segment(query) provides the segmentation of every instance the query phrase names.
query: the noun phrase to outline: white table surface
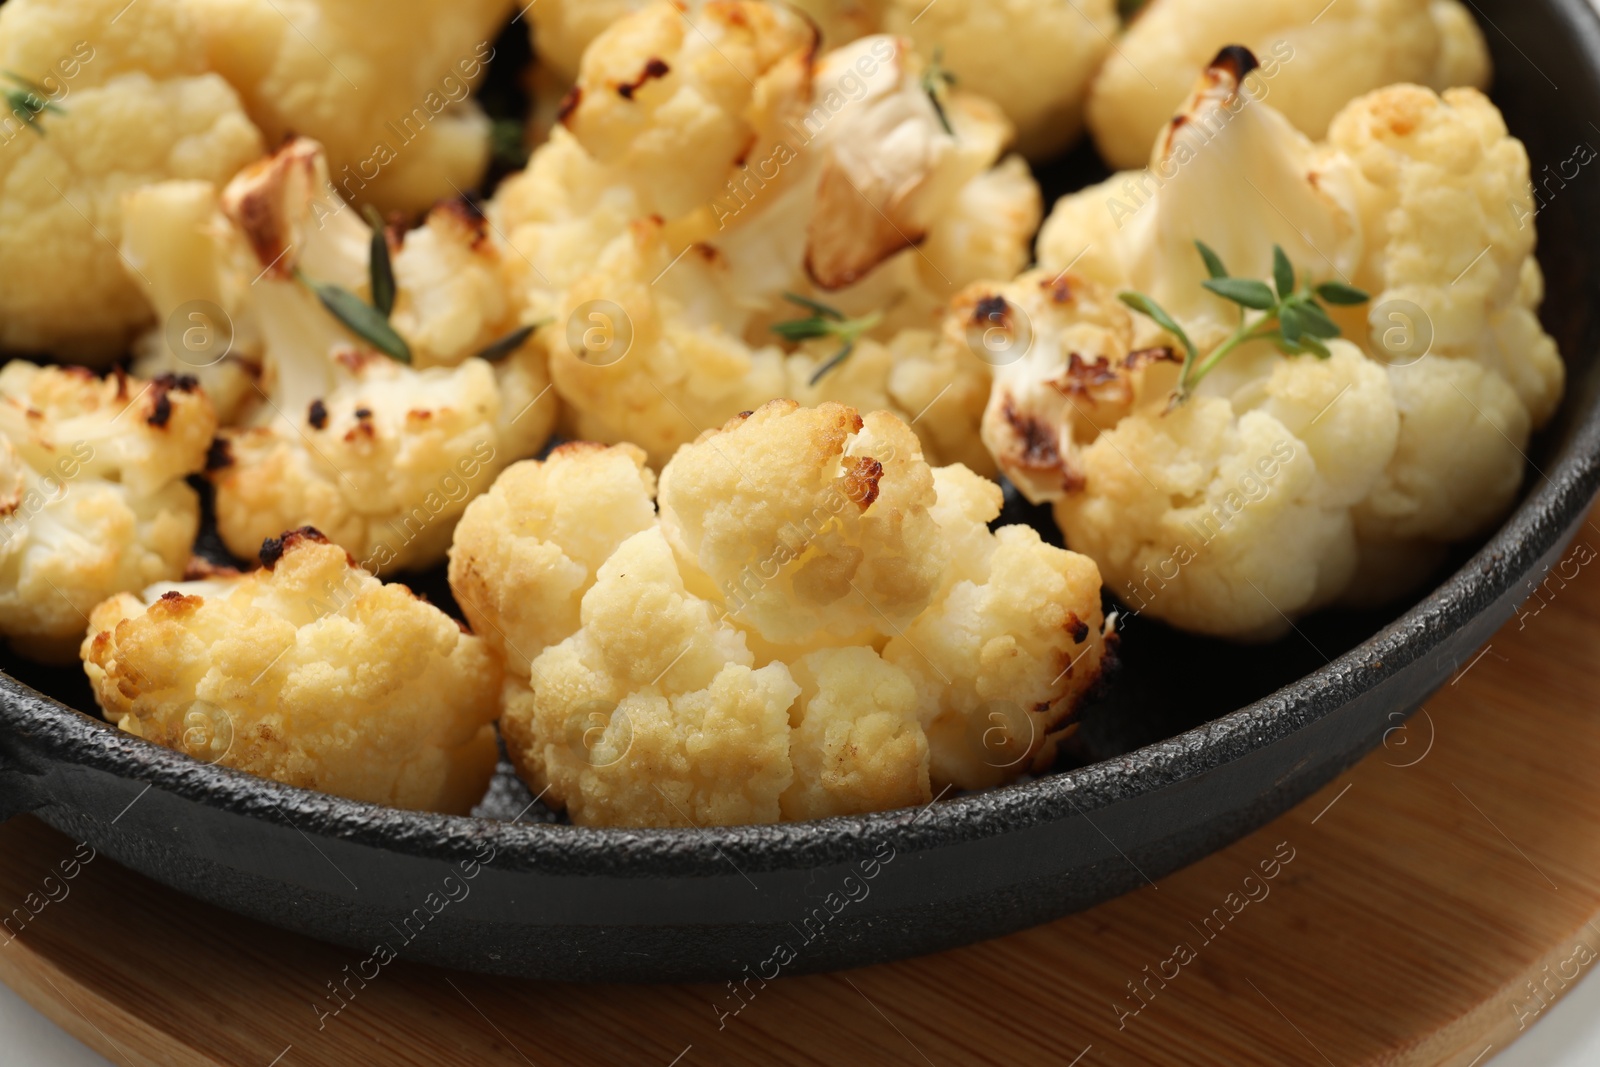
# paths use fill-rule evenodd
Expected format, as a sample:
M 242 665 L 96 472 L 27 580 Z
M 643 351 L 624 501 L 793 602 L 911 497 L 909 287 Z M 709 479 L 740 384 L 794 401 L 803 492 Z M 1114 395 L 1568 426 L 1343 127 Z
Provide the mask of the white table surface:
M 1492 1050 L 1473 1067 L 1593 1067 L 1600 1062 L 1600 970 L 1595 970 L 1509 1048 Z M 33 1009 L 13 992 L 0 984 L 0 1067 L 107 1067 L 109 1062 L 80 1044 Z M 1079 1067 L 1095 1067 L 1091 1060 Z M 281 1067 L 295 1067 L 287 1060 Z

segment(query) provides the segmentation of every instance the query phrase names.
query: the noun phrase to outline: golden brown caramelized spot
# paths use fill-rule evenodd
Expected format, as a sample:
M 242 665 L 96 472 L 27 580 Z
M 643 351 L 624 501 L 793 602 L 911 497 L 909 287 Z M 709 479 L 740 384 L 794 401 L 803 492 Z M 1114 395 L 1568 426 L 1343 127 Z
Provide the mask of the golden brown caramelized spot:
M 320 430 L 325 428 L 328 418 L 328 411 L 323 400 L 315 398 L 309 406 L 308 421 L 313 428 Z
M 1067 611 L 1065 630 L 1072 636 L 1075 643 L 1081 645 L 1090 635 L 1090 627 L 1073 612 Z
M 113 367 L 113 371 L 117 385 L 115 399 L 119 400 L 126 400 L 128 395 L 128 377 L 124 368 L 119 364 Z
M 353 413 L 356 419 L 363 421 L 369 420 L 372 416 L 373 412 L 368 408 L 364 407 L 360 407 L 355 409 Z
M 879 484 L 884 472 L 881 462 L 871 457 L 859 456 L 846 460 L 846 470 L 843 478 L 846 495 L 864 511 L 871 507 L 879 495 Z
M 204 598 L 199 596 L 190 596 L 176 590 L 172 590 L 163 594 L 149 609 L 149 614 L 159 618 L 176 619 L 192 614 L 204 604 Z
M 582 86 L 574 85 L 565 95 L 559 104 L 556 116 L 557 122 L 567 126 L 568 120 L 580 105 L 583 97 Z
M 337 348 L 334 353 L 334 360 L 353 374 L 358 374 L 368 365 L 380 359 L 387 358 L 358 347 L 345 345 Z
M 479 206 L 468 198 L 464 196 L 441 202 L 434 210 L 442 213 L 468 231 L 470 235 L 470 247 L 476 251 L 487 241 L 487 219 Z
M 1065 305 L 1071 302 L 1073 298 L 1073 292 L 1064 272 L 1054 278 L 1041 281 L 1041 289 L 1048 293 L 1053 303 Z
M 170 397 L 171 392 L 190 393 L 198 388 L 198 379 L 188 375 L 163 374 L 152 382 L 150 390 L 152 397 L 151 410 L 146 419 L 147 424 L 159 428 L 165 428 L 171 419 L 172 405 Z
M 320 531 L 309 525 L 296 530 L 288 532 L 276 538 L 268 538 L 264 540 L 260 552 L 261 564 L 269 570 L 273 569 L 285 552 L 302 542 L 308 541 L 321 544 L 331 543 Z
M 616 88 L 617 93 L 626 100 L 632 100 L 639 89 L 652 80 L 663 78 L 671 71 L 667 63 L 658 57 L 651 57 L 646 63 L 644 68 L 638 76 L 631 82 L 619 84 Z
M 233 465 L 233 458 L 229 441 L 221 436 L 213 439 L 208 449 L 205 464 L 205 469 L 208 473 L 225 469 Z
M 1002 415 L 1024 446 L 1022 453 L 1017 459 L 1019 465 L 1028 470 L 1052 470 L 1061 464 L 1057 435 L 1053 430 L 1031 414 L 1017 411 L 1012 398 L 1008 394 L 1002 404 Z
M 996 325 L 1006 328 L 1010 328 L 1010 306 L 1003 296 L 991 295 L 980 298 L 975 304 L 972 320 L 973 325 Z
M 1135 350 L 1128 353 L 1124 360 L 1124 367 L 1130 370 L 1137 370 L 1155 363 L 1164 362 L 1182 363 L 1180 359 L 1172 348 L 1164 346 Z
M 1236 85 L 1243 82 L 1244 78 L 1259 67 L 1259 62 L 1251 50 L 1241 45 L 1228 45 L 1221 49 L 1208 67 L 1208 72 L 1220 72 L 1229 75 Z

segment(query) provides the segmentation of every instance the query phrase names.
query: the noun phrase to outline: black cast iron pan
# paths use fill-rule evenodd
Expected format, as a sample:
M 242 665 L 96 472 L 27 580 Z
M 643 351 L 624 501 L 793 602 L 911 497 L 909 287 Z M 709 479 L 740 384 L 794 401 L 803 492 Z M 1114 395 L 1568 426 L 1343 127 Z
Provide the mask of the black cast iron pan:
M 1194 639 L 1137 619 L 1125 635 L 1123 667 L 1112 695 L 1088 712 L 1075 749 L 1055 774 L 984 794 L 945 798 L 926 809 L 788 825 L 709 830 L 597 831 L 556 824 L 512 779 L 502 776 L 477 819 L 410 814 L 319 795 L 204 764 L 122 734 L 76 708 L 94 708 L 77 671 L 48 671 L 11 659 L 0 677 L 0 817 L 28 811 L 112 858 L 183 892 L 271 924 L 349 946 L 356 962 L 383 948 L 413 960 L 535 978 L 651 981 L 720 978 L 769 967 L 780 944 L 794 951 L 788 973 L 866 964 L 959 945 L 1037 924 L 1128 891 L 1210 853 L 1296 804 L 1387 738 L 1425 745 L 1430 723 L 1403 723 L 1516 610 L 1580 528 L 1600 479 L 1600 316 L 1600 174 L 1561 169 L 1580 145 L 1600 145 L 1600 18 L 1583 0 L 1474 0 L 1496 56 L 1496 99 L 1531 153 L 1540 190 L 1541 259 L 1549 283 L 1545 319 L 1569 360 L 1570 386 L 1561 415 L 1530 452 L 1525 500 L 1486 545 L 1458 554 L 1453 574 L 1408 611 L 1318 616 L 1272 647 L 1243 648 Z M 1058 190 L 1091 175 L 1084 153 L 1051 176 Z

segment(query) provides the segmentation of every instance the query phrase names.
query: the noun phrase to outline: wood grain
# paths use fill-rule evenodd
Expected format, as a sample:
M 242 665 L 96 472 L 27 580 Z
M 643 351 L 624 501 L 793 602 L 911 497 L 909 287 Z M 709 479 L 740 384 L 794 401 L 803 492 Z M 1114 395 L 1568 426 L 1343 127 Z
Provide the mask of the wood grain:
M 85 866 L 13 941 L 0 929 L 0 979 L 107 1058 L 132 1065 L 565 1064 L 876 1064 L 1433 1065 L 1468 1067 L 1509 1043 L 1600 957 L 1600 732 L 1595 675 L 1600 653 L 1600 568 L 1578 564 L 1596 556 L 1600 527 L 1588 526 L 1566 568 L 1571 582 L 1552 581 L 1420 715 L 1362 764 L 1297 810 L 1205 862 L 1103 907 L 1016 936 L 927 958 L 833 975 L 783 979 L 747 994 L 743 1009 L 726 986 L 567 986 L 485 978 L 394 962 L 321 1026 L 314 1005 L 361 955 L 272 930 L 176 895 L 101 858 Z M 0 827 L 0 909 L 10 912 L 72 856 L 75 844 L 28 818 Z

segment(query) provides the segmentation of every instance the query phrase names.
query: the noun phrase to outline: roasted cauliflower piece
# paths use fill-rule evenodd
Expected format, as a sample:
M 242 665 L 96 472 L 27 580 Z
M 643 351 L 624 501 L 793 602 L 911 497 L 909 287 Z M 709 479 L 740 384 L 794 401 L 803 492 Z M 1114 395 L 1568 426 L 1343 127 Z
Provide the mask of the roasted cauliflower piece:
M 788 6 L 753 0 L 714 0 L 691 11 L 662 0 L 612 24 L 594 40 L 583 56 L 576 85 L 568 97 L 562 121 L 588 153 L 629 180 L 647 212 L 672 218 L 685 215 L 715 198 L 747 159 L 768 159 L 790 123 L 804 112 L 818 40 L 816 28 Z
M 1087 558 L 1044 545 L 1030 529 L 990 530 L 1001 504 L 999 487 L 960 466 L 930 469 L 910 428 L 885 412 L 865 416 L 834 402 L 811 408 L 776 400 L 681 449 L 660 475 L 659 519 L 650 509 L 655 482 L 635 446 L 565 445 L 544 462 L 517 464 L 462 519 L 451 554 L 450 583 L 468 617 L 507 657 L 501 729 L 513 760 L 531 787 L 582 825 L 681 826 L 816 818 L 926 803 L 939 788 L 993 786 L 1052 760 L 1055 742 L 1106 666 L 1113 633 L 1100 608 L 1099 572 Z M 593 522 L 595 498 L 607 502 L 605 523 Z
M 1017 149 L 1032 159 L 1046 159 L 1072 146 L 1082 131 L 1088 90 L 1103 61 L 1115 62 L 1112 45 L 1119 28 L 1116 0 L 940 0 L 930 5 L 926 0 L 888 0 L 882 29 L 910 37 L 924 58 L 940 57 L 960 86 L 995 102 L 1017 128 Z
M 997 108 L 978 97 L 951 91 L 937 108 L 924 87 L 922 62 L 903 40 L 881 36 L 859 40 L 820 59 L 810 83 L 811 108 L 786 127 L 768 155 L 753 150 L 722 188 L 690 202 L 687 215 L 650 214 L 647 190 L 661 184 L 656 170 L 633 174 L 639 163 L 591 157 L 580 138 L 561 129 L 496 196 L 488 215 L 517 254 L 507 259 L 527 306 L 553 321 L 541 332 L 556 387 L 571 408 L 571 435 L 591 440 L 636 442 L 658 467 L 702 431 L 776 397 L 890 410 L 915 425 L 930 456 L 992 469 L 975 431 L 987 370 L 977 359 L 953 360 L 928 342 L 948 300 L 960 286 L 989 273 L 1009 275 L 1023 268 L 1040 211 L 1038 189 L 1020 158 L 1001 158 L 1011 127 Z M 842 342 L 829 338 L 783 344 L 772 328 L 799 313 L 789 292 L 826 301 L 844 318 L 867 320 L 846 363 L 833 366 Z M 685 29 L 669 4 L 631 15 L 606 32 L 624 39 L 662 24 Z M 640 108 L 641 89 L 632 98 L 611 92 L 604 106 L 658 125 L 667 117 Z
M 1395 83 L 1419 83 L 1441 91 L 1453 87 L 1488 88 L 1491 64 L 1483 35 L 1460 0 L 1351 0 L 1329 6 L 1325 0 L 1148 0 L 1096 77 L 1088 101 L 1088 124 L 1102 156 L 1115 168 L 1136 168 L 1147 161 L 1150 144 L 1181 104 L 1190 86 L 1219 48 L 1231 44 L 1245 45 L 1262 58 L 1262 67 L 1253 80 L 1257 92 L 1304 134 L 1323 139 L 1334 116 L 1353 98 Z
M 1041 270 L 1008 286 L 974 287 L 966 303 L 1008 335 L 983 429 L 999 464 L 1031 500 L 1052 502 L 1070 546 L 1095 558 L 1124 602 L 1185 628 L 1235 638 L 1272 638 L 1304 612 L 1338 600 L 1366 603 L 1390 601 L 1421 581 L 1449 543 L 1482 532 L 1509 507 L 1521 483 L 1529 434 L 1551 417 L 1563 391 L 1564 364 L 1536 318 L 1541 294 L 1527 156 L 1490 102 L 1475 90 L 1393 86 L 1354 100 L 1333 121 L 1326 144 L 1313 143 L 1241 85 L 1254 60 L 1246 50 L 1226 48 L 1157 143 L 1150 167 L 1062 199 L 1040 238 Z M 1147 295 L 1173 316 L 1204 359 L 1240 327 L 1242 309 L 1201 287 L 1210 272 L 1193 242 L 1204 242 L 1238 279 L 1272 279 L 1274 244 L 1309 283 L 1339 282 L 1371 296 L 1327 311 L 1348 340 L 1332 341 L 1329 356 L 1285 355 L 1268 339 L 1233 348 L 1175 410 L 1168 410 L 1180 374 L 1181 340 L 1144 315 L 1132 319 L 1112 294 L 1130 290 Z
M 159 299 L 166 303 L 208 302 L 261 362 L 258 371 L 243 371 L 232 418 L 211 458 L 219 532 L 231 551 L 246 559 L 265 538 L 292 527 L 314 525 L 373 570 L 420 568 L 441 561 L 460 512 L 510 462 L 539 452 L 555 420 L 544 350 L 519 323 L 524 310 L 503 274 L 501 249 L 482 215 L 455 201 L 437 206 L 419 230 L 385 235 L 398 288 L 388 326 L 410 357 L 409 365 L 378 351 L 372 334 L 358 334 L 325 303 L 318 287 L 333 285 L 358 304 L 372 300 L 369 269 L 373 232 L 329 186 L 321 146 L 298 138 L 239 174 L 220 192 L 191 185 L 155 186 L 129 201 L 137 224 L 129 230 L 128 253 L 161 283 Z M 500 345 L 492 360 L 475 355 Z
M 150 320 L 150 309 L 116 251 L 122 234 L 121 196 L 147 183 L 169 179 L 223 180 L 262 152 L 261 137 L 227 82 L 207 71 L 199 31 L 180 0 L 146 0 L 133 6 L 117 0 L 13 0 L 0 8 L 0 70 L 38 84 L 35 104 L 51 106 L 25 121 L 21 112 L 6 110 L 0 130 L 0 278 L 0 352 L 43 353 L 99 364 L 123 353 L 136 332 Z
M 386 211 L 422 212 L 439 200 L 457 196 L 479 184 L 489 160 L 490 122 L 470 96 L 494 54 L 493 41 L 514 8 L 512 0 L 473 0 L 443 6 L 431 0 L 405 0 L 380 4 L 330 0 L 185 0 L 204 34 L 199 53 L 241 93 L 248 111 L 273 145 L 296 133 L 325 143 L 340 196 L 359 205 L 372 204 Z
M 872 34 L 889 33 L 907 37 L 925 61 L 937 57 L 962 86 L 998 104 L 1018 129 L 1018 148 L 1031 158 L 1044 158 L 1069 147 L 1081 132 L 1087 91 L 1119 28 L 1115 0 L 1007 0 L 1003 3 L 944 0 L 933 6 L 922 0 L 800 0 L 792 4 L 817 27 L 823 49 L 837 49 Z M 535 49 L 558 83 L 580 82 L 581 57 L 614 23 L 652 6 L 661 25 L 669 25 L 672 18 L 697 28 L 704 19 L 715 27 L 735 5 L 722 0 L 700 0 L 680 5 L 675 17 L 660 0 L 543 0 L 529 11 Z
M 15 360 L 0 368 L 0 633 L 22 654 L 52 662 L 69 662 L 87 624 L 87 612 L 110 595 L 182 576 L 199 523 L 199 500 L 184 478 L 202 468 L 217 423 L 210 406 L 192 379 L 164 378 L 148 382 L 119 375 L 101 380 L 83 368 L 39 367 Z
M 199 581 L 153 585 L 139 594 L 123 593 L 96 607 L 80 654 L 100 708 L 123 730 L 201 760 L 350 799 L 408 809 L 465 814 L 484 796 L 499 755 L 493 726 L 502 670 L 487 648 L 449 617 L 401 585 L 385 585 L 311 528 L 265 542 L 260 571 Z

